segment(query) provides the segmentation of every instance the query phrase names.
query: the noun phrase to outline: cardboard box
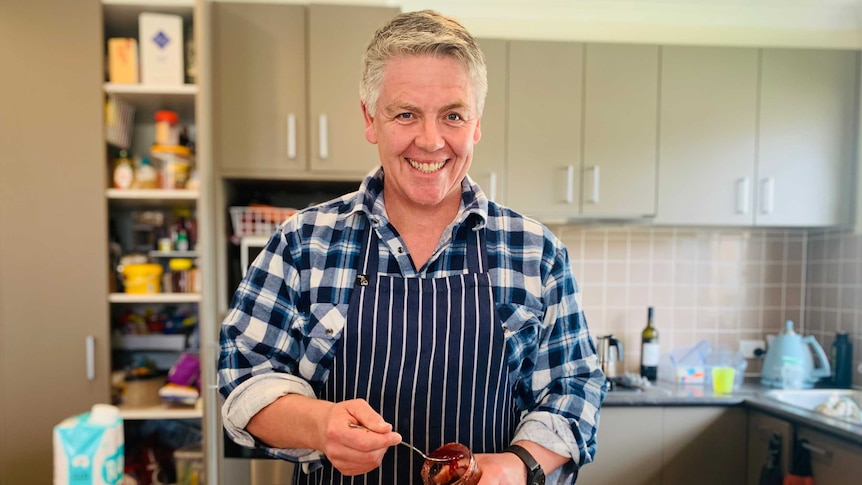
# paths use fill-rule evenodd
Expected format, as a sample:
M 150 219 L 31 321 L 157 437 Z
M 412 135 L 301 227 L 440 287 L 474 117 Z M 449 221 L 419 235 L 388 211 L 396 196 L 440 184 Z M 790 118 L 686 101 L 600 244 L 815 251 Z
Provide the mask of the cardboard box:
M 108 40 L 108 50 L 109 82 L 120 84 L 137 84 L 139 80 L 138 46 L 136 38 L 112 38 Z
M 177 15 L 150 13 L 140 13 L 139 18 L 139 34 L 142 84 L 161 85 L 184 85 L 184 53 L 183 24 L 182 17 Z

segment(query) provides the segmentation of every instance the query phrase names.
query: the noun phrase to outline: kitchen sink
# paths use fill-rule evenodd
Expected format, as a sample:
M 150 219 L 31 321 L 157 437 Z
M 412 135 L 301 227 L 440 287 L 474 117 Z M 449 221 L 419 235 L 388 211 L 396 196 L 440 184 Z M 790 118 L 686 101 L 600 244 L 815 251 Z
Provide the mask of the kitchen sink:
M 844 420 L 850 421 L 856 424 L 862 425 L 862 414 L 860 410 L 862 406 L 862 391 L 858 390 L 836 389 L 810 389 L 806 390 L 768 390 L 764 395 L 769 398 L 774 399 L 783 403 Z

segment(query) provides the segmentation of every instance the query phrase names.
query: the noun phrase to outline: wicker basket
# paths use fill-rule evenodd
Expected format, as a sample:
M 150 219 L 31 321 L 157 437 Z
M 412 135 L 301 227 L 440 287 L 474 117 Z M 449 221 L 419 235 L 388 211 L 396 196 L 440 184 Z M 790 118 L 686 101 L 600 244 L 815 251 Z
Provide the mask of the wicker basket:
M 284 221 L 297 212 L 295 208 L 282 208 L 266 206 L 237 206 L 229 208 L 234 236 L 241 238 L 248 236 L 268 236 L 274 233 L 276 230 Z

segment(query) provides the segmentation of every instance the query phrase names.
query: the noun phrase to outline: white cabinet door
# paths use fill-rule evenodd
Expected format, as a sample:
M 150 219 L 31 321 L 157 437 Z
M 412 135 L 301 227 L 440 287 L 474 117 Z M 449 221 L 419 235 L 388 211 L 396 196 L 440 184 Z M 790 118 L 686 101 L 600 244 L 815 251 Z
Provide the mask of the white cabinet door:
M 506 176 L 505 170 L 506 150 L 506 103 L 508 79 L 507 41 L 499 39 L 477 39 L 485 56 L 488 79 L 488 91 L 485 102 L 483 115 L 480 122 L 481 139 L 475 146 L 473 159 L 469 174 L 474 181 L 478 183 L 489 199 L 499 203 L 505 203 L 504 191 Z
M 375 31 L 399 12 L 398 8 L 313 4 L 308 6 L 308 35 L 309 57 L 308 72 L 309 86 L 308 103 L 310 115 L 311 148 L 310 167 L 312 171 L 350 175 L 360 178 L 380 163 L 376 146 L 365 140 L 364 123 L 358 94 L 362 68 L 362 57 Z
M 662 485 L 715 485 L 744 484 L 746 480 L 746 455 L 747 417 L 746 410 L 741 406 L 723 407 L 691 406 L 693 407 L 665 407 L 663 418 L 663 444 Z
M 659 50 L 658 46 L 614 44 L 588 44 L 586 48 L 585 69 L 584 124 L 584 154 L 582 177 L 581 214 L 589 216 L 624 217 L 653 216 L 656 212 L 657 142 L 657 130 Z
M 756 225 L 774 226 L 822 226 L 849 223 L 853 190 L 852 182 L 856 115 L 856 80 L 858 69 L 858 53 L 854 51 L 835 51 L 800 49 L 763 49 L 760 111 Z
M 525 214 L 544 219 L 567 219 L 579 214 L 581 157 L 583 62 L 583 44 L 567 42 L 511 41 L 509 47 L 509 88 L 507 186 L 506 194 L 508 205 Z
M 662 56 L 660 117 L 658 207 L 656 222 L 674 224 L 748 225 L 754 222 L 752 205 L 755 171 L 758 67 L 758 50 L 745 48 L 672 46 L 663 48 Z
M 632 407 L 602 407 L 597 439 L 598 444 L 595 460 L 581 469 L 577 481 L 577 485 L 659 485 L 661 481 L 662 447 L 662 407 Z

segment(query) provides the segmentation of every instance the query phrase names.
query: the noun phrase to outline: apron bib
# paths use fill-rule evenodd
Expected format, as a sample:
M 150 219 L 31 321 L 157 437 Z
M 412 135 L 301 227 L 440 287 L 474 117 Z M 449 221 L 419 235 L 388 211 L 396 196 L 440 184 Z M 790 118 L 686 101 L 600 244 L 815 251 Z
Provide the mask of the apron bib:
M 507 372 L 503 328 L 497 317 L 485 251 L 484 230 L 477 231 L 464 227 L 468 231 L 467 274 L 431 279 L 378 276 L 378 239 L 374 230 L 368 229 L 358 276 L 351 298 L 346 326 L 327 381 L 320 398 L 335 402 L 358 398 L 364 399 L 409 442 L 428 453 L 449 442 L 460 442 L 476 453 L 500 452 L 509 445 L 517 423 L 517 417 Z M 325 460 L 323 468 L 309 475 L 296 471 L 295 484 L 421 484 L 422 457 L 405 446 L 396 446 L 387 451 L 380 468 L 361 476 L 344 477 Z

